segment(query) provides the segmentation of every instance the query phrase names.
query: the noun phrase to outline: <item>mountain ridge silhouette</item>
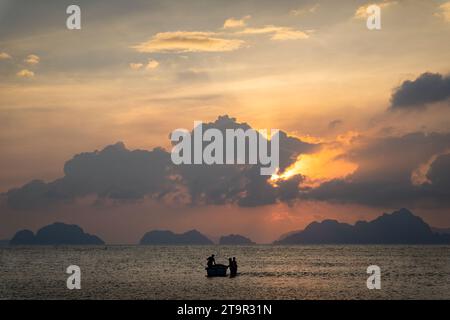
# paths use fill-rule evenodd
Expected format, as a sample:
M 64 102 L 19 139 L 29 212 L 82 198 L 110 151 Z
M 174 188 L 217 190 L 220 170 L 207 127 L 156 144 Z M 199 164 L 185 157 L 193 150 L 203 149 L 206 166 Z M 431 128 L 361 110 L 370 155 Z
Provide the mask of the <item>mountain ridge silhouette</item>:
M 221 236 L 219 242 L 220 245 L 251 245 L 256 244 L 250 238 L 237 234 L 229 234 L 231 235 Z
M 141 245 L 210 245 L 214 244 L 213 241 L 198 231 L 194 229 L 183 233 L 177 234 L 171 231 L 167 230 L 153 230 L 148 232 L 144 234 L 139 243 Z
M 440 234 L 433 232 L 432 228 L 419 217 L 414 215 L 410 210 L 404 208 L 390 213 L 385 213 L 371 221 L 358 221 L 353 225 L 339 222 L 335 220 L 325 220 L 321 222 L 313 222 L 307 226 L 304 230 L 287 234 L 286 236 L 274 242 L 274 244 L 380 244 L 446 244 L 450 243 L 450 235 Z
M 82 228 L 77 225 L 71 225 L 59 222 L 54 223 L 40 228 L 35 234 L 31 231 L 26 229 L 18 231 L 9 242 L 10 245 L 105 245 L 104 241 L 98 237 L 84 232 Z

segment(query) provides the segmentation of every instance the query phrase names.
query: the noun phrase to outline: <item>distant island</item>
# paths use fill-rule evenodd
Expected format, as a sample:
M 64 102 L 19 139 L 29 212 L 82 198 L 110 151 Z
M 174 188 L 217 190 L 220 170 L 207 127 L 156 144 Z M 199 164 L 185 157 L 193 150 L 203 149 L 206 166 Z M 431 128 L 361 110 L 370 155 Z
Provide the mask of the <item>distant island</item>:
M 430 227 L 427 223 L 407 209 L 403 208 L 397 211 L 384 214 L 371 221 L 359 221 L 354 224 L 341 223 L 335 220 L 324 220 L 320 222 L 312 222 L 303 230 L 289 232 L 282 235 L 272 244 L 279 245 L 316 244 L 450 244 L 450 229 Z M 19 230 L 11 240 L 0 240 L 0 246 L 13 245 L 105 245 L 104 241 L 97 236 L 85 233 L 81 227 L 57 222 L 43 227 L 34 234 L 31 230 Z M 144 234 L 139 243 L 141 245 L 214 245 L 213 240 L 196 230 L 192 230 L 178 234 L 168 230 L 154 230 Z M 237 234 L 230 234 L 219 237 L 218 245 L 256 245 L 250 238 Z
M 38 230 L 36 234 L 29 230 L 22 230 L 16 233 L 13 238 L 9 242 L 10 245 L 105 245 L 104 241 L 98 237 L 84 232 L 83 229 L 76 225 L 70 225 L 62 223 L 54 223 Z
M 231 234 L 227 236 L 222 236 L 219 241 L 219 244 L 222 245 L 254 245 L 255 243 L 250 239 L 246 237 L 239 235 L 235 234 Z
M 371 221 L 359 221 L 354 225 L 339 222 L 335 220 L 325 220 L 321 222 L 314 222 L 308 225 L 304 230 L 288 234 L 273 243 L 278 245 L 293 244 L 450 244 L 450 235 L 448 234 L 434 232 L 431 227 L 420 218 L 408 210 L 403 208 L 390 214 L 386 213 L 379 217 Z
M 214 244 L 210 239 L 196 230 L 192 230 L 181 234 L 176 234 L 170 231 L 166 230 L 153 230 L 145 234 L 140 241 L 140 245 L 210 245 Z

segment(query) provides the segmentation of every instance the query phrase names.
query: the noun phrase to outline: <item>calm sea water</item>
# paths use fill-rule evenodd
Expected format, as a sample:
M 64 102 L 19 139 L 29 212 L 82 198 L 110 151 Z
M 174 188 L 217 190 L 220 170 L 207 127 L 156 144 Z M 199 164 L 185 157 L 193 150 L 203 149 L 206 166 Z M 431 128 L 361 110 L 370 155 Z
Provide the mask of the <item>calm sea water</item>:
M 41 299 L 450 299 L 450 246 L 248 246 L 238 247 L 216 246 L 108 246 L 104 247 L 40 247 L 0 248 L 0 299 L 36 298 Z M 205 278 L 204 264 L 206 257 L 213 253 L 217 254 L 217 263 L 226 263 L 227 257 L 237 256 L 240 275 L 235 278 Z M 66 286 L 66 267 L 73 264 L 80 266 L 82 271 L 82 290 L 68 290 Z M 368 290 L 366 286 L 366 267 L 374 264 L 382 268 L 382 290 Z

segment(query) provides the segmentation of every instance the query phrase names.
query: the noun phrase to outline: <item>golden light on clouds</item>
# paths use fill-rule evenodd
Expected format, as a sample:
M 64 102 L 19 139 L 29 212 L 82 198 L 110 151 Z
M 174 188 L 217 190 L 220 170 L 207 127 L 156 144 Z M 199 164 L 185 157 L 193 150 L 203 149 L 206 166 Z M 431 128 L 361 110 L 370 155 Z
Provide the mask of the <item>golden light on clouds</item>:
M 0 60 L 12 59 L 11 58 L 11 57 L 8 53 L 4 52 L 0 52 Z
M 17 76 L 23 78 L 31 78 L 35 76 L 34 72 L 27 69 L 23 69 L 16 73 Z
M 450 1 L 444 3 L 439 6 L 440 11 L 437 14 L 436 12 L 436 16 L 440 17 L 445 20 L 445 21 L 450 22 Z
M 290 14 L 296 16 L 302 16 L 309 13 L 315 13 L 320 6 L 319 4 L 315 4 L 306 8 L 303 8 L 291 10 Z
M 284 172 L 273 175 L 270 180 L 273 185 L 277 185 L 277 181 L 286 180 L 298 174 L 305 176 L 305 180 L 302 184 L 302 186 L 309 187 L 315 187 L 324 182 L 334 179 L 343 178 L 353 173 L 358 168 L 357 164 L 349 161 L 342 157 L 347 151 L 351 144 L 352 137 L 356 136 L 354 132 L 350 132 L 348 133 L 337 137 L 336 140 L 330 143 L 324 143 L 323 147 L 318 152 L 311 154 L 303 154 L 298 157 L 296 162 L 285 170 Z M 310 138 L 311 141 L 315 140 L 317 142 L 319 139 Z
M 150 58 L 146 66 L 147 71 L 148 70 L 152 70 L 158 68 L 159 64 L 159 62 L 155 60 L 151 59 Z
M 369 14 L 366 9 L 372 5 L 376 5 L 380 7 L 381 9 L 389 7 L 399 3 L 396 1 L 392 1 L 386 0 L 386 1 L 375 3 L 369 3 L 369 4 L 358 7 L 355 13 L 354 18 L 361 19 L 366 19 L 369 15 Z
M 283 27 L 272 25 L 265 25 L 267 26 L 256 28 L 247 28 L 243 30 L 238 32 L 238 34 L 245 35 L 252 35 L 271 34 L 271 40 L 295 40 L 308 39 L 309 35 L 305 32 L 289 27 Z
M 23 61 L 30 65 L 35 65 L 39 63 L 40 61 L 40 60 L 39 56 L 38 56 L 34 54 L 29 54 L 31 55 L 28 55 L 26 59 Z
M 150 53 L 155 52 L 172 52 L 176 53 L 197 52 L 224 52 L 237 50 L 244 45 L 244 41 L 236 39 L 230 39 L 222 38 L 215 32 L 180 31 L 174 32 L 166 32 L 158 33 L 149 40 L 132 47 L 139 52 L 146 52 Z
M 160 63 L 156 60 L 152 59 L 148 59 L 148 61 L 146 64 L 139 62 L 133 63 L 129 63 L 129 67 L 133 70 L 137 71 L 139 70 L 143 70 L 145 66 L 145 70 L 153 70 L 159 67 Z
M 250 14 L 246 16 L 240 19 L 230 18 L 225 21 L 223 27 L 225 29 L 229 29 L 245 27 L 247 23 L 245 22 L 251 18 Z
M 142 69 L 141 68 L 145 65 L 142 63 L 130 63 L 129 65 L 131 69 L 136 70 Z

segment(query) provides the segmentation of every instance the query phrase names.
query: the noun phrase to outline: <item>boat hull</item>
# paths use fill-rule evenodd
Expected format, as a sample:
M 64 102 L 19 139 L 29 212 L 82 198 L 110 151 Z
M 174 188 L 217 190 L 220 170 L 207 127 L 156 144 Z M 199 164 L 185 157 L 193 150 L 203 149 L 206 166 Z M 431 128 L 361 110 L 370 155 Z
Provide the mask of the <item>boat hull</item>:
M 227 266 L 221 265 L 214 265 L 216 266 L 204 268 L 207 272 L 207 276 L 210 277 L 226 277 L 227 275 Z

